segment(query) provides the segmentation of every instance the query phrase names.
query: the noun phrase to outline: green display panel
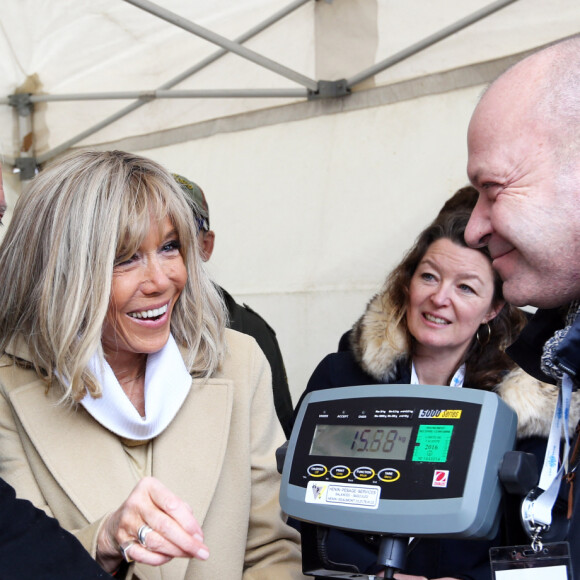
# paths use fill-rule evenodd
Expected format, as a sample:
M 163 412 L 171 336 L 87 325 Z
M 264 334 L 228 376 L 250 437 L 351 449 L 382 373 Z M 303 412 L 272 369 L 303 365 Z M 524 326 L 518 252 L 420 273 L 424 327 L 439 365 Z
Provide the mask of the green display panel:
M 453 429 L 453 425 L 429 425 L 421 424 L 419 426 L 415 448 L 413 452 L 412 461 L 438 463 L 442 463 L 446 462 L 452 434 Z

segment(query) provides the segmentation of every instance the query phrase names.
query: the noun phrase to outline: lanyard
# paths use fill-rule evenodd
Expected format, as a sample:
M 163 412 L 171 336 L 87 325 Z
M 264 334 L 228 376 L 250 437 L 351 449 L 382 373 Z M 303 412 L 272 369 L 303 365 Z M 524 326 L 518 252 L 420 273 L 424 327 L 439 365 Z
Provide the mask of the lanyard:
M 572 381 L 568 375 L 564 374 L 553 417 L 545 456 L 539 483 L 537 488 L 531 491 L 522 503 L 522 518 L 528 533 L 532 540 L 532 547 L 538 543 L 541 532 L 550 527 L 552 520 L 552 510 L 557 497 L 563 475 L 568 471 L 568 457 L 570 448 L 568 423 L 571 397 L 573 386 Z M 560 443 L 562 432 L 564 436 L 564 450 L 562 460 L 560 463 Z

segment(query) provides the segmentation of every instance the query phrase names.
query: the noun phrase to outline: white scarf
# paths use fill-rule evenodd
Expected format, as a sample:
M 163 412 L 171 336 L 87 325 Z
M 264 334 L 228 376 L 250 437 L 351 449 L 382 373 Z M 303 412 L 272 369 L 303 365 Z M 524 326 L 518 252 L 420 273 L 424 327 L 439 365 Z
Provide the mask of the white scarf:
M 192 380 L 173 337 L 171 335 L 162 350 L 147 356 L 145 379 L 145 408 L 146 416 L 142 417 L 126 395 L 108 363 L 104 361 L 95 353 L 89 362 L 89 366 L 102 388 L 102 397 L 94 398 L 87 394 L 81 401 L 82 405 L 98 422 L 111 431 L 124 438 L 142 441 L 156 437 L 168 426 L 178 412 L 189 392 Z

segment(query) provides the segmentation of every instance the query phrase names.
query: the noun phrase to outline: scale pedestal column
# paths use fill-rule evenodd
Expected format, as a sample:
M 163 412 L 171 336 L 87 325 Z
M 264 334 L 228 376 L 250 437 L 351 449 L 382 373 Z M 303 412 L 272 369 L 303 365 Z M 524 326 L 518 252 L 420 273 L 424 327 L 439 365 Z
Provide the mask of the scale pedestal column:
M 385 573 L 384 577 L 388 579 L 393 577 L 395 572 L 403 570 L 405 566 L 408 542 L 408 538 L 395 536 L 383 536 L 380 544 L 378 557 L 377 561 L 378 565 L 384 568 Z

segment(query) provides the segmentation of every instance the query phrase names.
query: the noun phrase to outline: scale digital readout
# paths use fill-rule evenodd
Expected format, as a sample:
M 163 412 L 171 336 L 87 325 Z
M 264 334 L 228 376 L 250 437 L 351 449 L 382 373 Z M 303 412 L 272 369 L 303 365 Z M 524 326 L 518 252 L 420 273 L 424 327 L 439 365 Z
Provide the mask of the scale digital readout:
M 381 535 L 458 537 L 475 539 L 493 537 L 497 531 L 501 493 L 498 471 L 503 455 L 514 448 L 517 420 L 515 412 L 493 393 L 470 389 L 428 385 L 368 385 L 311 392 L 303 399 L 287 449 L 282 475 L 280 502 L 283 510 L 295 519 L 314 524 Z
M 408 427 L 387 426 L 381 427 L 363 425 L 359 426 L 349 425 L 335 425 L 317 424 L 315 430 L 309 455 L 353 457 L 365 457 L 373 459 L 381 458 L 388 459 L 404 459 L 408 449 L 412 428 Z

